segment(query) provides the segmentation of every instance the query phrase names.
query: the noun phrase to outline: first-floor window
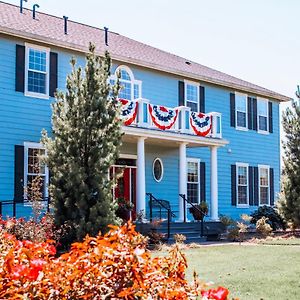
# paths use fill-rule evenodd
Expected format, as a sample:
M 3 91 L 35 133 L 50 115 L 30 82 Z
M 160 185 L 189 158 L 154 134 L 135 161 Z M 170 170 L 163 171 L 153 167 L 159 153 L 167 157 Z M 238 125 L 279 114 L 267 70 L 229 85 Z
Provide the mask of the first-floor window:
M 47 166 L 42 162 L 41 157 L 45 155 L 45 151 L 40 144 L 36 143 L 25 143 L 24 152 L 25 157 L 24 158 L 24 174 L 25 198 L 30 199 L 32 198 L 33 194 L 38 195 L 42 198 L 48 197 L 48 181 L 49 179 Z
M 248 165 L 246 164 L 238 164 L 240 163 L 236 164 L 237 172 L 237 205 L 238 205 L 242 206 L 250 204 L 248 202 Z
M 199 162 L 200 161 L 196 160 L 189 159 L 187 163 L 187 196 L 189 201 L 196 204 L 199 203 L 200 194 L 199 191 L 199 187 L 200 183 L 199 178 Z
M 269 197 L 269 167 L 267 166 L 259 166 L 259 201 L 260 205 L 268 205 L 270 204 Z

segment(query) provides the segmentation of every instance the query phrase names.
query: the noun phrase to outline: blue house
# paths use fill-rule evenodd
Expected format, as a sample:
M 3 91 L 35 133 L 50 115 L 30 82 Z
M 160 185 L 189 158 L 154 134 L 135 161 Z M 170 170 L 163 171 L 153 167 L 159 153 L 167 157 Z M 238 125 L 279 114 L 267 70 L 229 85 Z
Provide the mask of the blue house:
M 44 181 L 44 195 L 48 196 L 47 185 L 50 177 L 46 166 L 38 171 L 34 168 L 44 150 L 40 143 L 41 129 L 51 130 L 51 103 L 56 89 L 65 90 L 66 76 L 71 70 L 70 59 L 75 55 L 79 65 L 84 65 L 84 56 L 88 49 L 89 42 L 95 43 L 97 54 L 102 55 L 106 49 L 110 52 L 113 62 L 111 82 L 115 80 L 116 72 L 120 71 L 123 88 L 119 96 L 122 106 L 123 129 L 124 133 L 120 158 L 111 171 L 123 170 L 123 174 L 114 192 L 116 197 L 123 197 L 135 204 L 136 212 L 145 211 L 148 215 L 149 203 L 147 193 L 151 193 L 155 198 L 168 200 L 177 220 L 182 221 L 185 217 L 185 211 L 190 204 L 184 205 L 182 194 L 192 203 L 208 202 L 210 220 L 217 220 L 221 214 L 237 218 L 243 213 L 249 213 L 261 205 L 273 205 L 280 187 L 280 151 L 279 108 L 280 102 L 289 101 L 288 97 L 183 58 L 133 40 L 122 35 L 39 12 L 0 2 L 0 201 L 16 199 L 19 203 L 17 211 L 24 214 L 28 208 L 22 202 L 26 196 L 24 189 L 36 175 L 41 175 Z

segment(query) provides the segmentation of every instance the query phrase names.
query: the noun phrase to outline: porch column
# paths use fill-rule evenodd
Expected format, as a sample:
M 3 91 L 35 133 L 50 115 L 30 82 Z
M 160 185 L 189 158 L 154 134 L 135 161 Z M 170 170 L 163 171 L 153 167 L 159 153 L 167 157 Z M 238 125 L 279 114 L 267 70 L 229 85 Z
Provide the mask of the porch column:
M 139 137 L 137 143 L 137 167 L 136 188 L 137 192 L 136 211 L 138 213 L 144 211 L 145 214 L 146 212 L 146 204 L 145 199 L 146 195 L 145 178 L 145 137 Z
M 214 220 L 218 220 L 218 181 L 217 152 L 217 146 L 213 146 L 210 148 L 211 160 L 211 219 Z
M 187 197 L 187 166 L 186 151 L 186 147 L 187 143 L 181 143 L 179 147 L 179 194 L 185 194 Z M 183 222 L 184 220 L 184 211 L 183 200 L 179 195 L 179 212 L 178 221 Z

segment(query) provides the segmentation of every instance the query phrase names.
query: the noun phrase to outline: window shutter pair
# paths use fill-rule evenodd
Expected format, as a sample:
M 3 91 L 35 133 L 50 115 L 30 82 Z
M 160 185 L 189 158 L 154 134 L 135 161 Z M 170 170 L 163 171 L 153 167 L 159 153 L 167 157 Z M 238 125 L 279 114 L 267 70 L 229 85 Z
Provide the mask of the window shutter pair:
M 249 205 L 252 206 L 258 206 L 259 204 L 259 184 L 258 167 L 254 167 L 250 166 L 248 168 L 248 189 Z M 237 188 L 236 184 L 237 182 L 236 165 L 231 165 L 231 202 L 232 206 L 236 206 L 237 204 Z M 270 168 L 269 176 L 270 176 L 269 190 L 270 196 L 270 205 L 273 206 L 274 204 L 274 169 Z
M 248 123 L 248 129 L 257 131 L 258 129 L 257 114 L 257 99 L 253 97 L 247 97 L 247 109 L 248 117 L 247 115 Z M 235 101 L 235 95 L 234 93 L 230 93 L 230 126 L 232 127 L 236 127 L 235 112 L 236 108 Z M 269 132 L 273 134 L 273 123 L 272 102 L 268 102 L 268 108 L 269 116 L 268 114 L 269 128 Z
M 184 106 L 185 104 L 185 85 L 183 81 L 179 81 L 178 84 L 178 106 Z M 199 108 L 200 112 L 205 113 L 205 88 L 202 86 L 200 86 L 199 89 Z
M 15 90 L 19 92 L 23 92 L 24 94 L 25 76 L 25 46 L 16 44 L 16 75 Z M 50 52 L 50 56 L 49 81 L 49 96 L 53 97 L 58 85 L 58 54 L 53 52 Z

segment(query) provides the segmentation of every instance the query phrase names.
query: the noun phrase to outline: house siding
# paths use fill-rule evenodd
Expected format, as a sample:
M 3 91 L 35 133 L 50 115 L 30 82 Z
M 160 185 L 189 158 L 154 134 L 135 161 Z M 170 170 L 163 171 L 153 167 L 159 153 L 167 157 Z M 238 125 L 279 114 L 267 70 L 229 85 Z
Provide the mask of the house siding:
M 24 141 L 39 142 L 42 128 L 51 133 L 51 104 L 53 97 L 48 100 L 25 97 L 23 93 L 15 91 L 15 76 L 16 44 L 25 42 L 0 35 L 0 200 L 9 200 L 14 198 L 14 145 L 22 145 Z M 229 141 L 228 145 L 218 149 L 218 176 L 219 198 L 219 214 L 229 215 L 237 219 L 241 213 L 248 213 L 257 208 L 253 206 L 248 209 L 235 208 L 231 204 L 231 189 L 230 166 L 238 162 L 248 163 L 251 167 L 259 164 L 270 165 L 274 170 L 274 179 L 275 195 L 279 192 L 280 166 L 279 102 L 273 101 L 273 133 L 264 135 L 252 130 L 246 131 L 240 131 L 230 126 L 230 93 L 235 91 L 213 85 L 201 83 L 205 88 L 205 102 L 206 112 L 216 111 L 222 113 L 222 124 L 223 138 Z M 171 201 L 173 210 L 178 214 L 178 204 L 179 150 L 172 145 L 162 147 L 148 144 L 146 139 L 146 192 L 151 192 L 158 198 Z M 142 97 L 148 99 L 153 103 L 173 107 L 178 106 L 178 80 L 189 79 L 177 76 L 127 64 L 131 69 L 136 80 L 142 80 Z M 84 58 L 68 51 L 53 47 L 51 51 L 58 53 L 58 90 L 65 90 L 66 76 L 71 71 L 70 58 L 74 55 L 78 60 L 77 65 L 84 66 Z M 208 148 L 188 148 L 186 156 L 197 158 L 206 163 L 206 192 L 208 204 L 210 200 L 210 152 Z M 160 157 L 164 164 L 164 178 L 160 183 L 156 182 L 152 175 L 152 164 L 155 157 Z M 136 154 L 136 144 L 125 144 L 121 147 L 121 153 L 128 154 Z M 112 72 L 123 63 L 114 61 Z M 29 212 L 25 208 L 24 215 Z

